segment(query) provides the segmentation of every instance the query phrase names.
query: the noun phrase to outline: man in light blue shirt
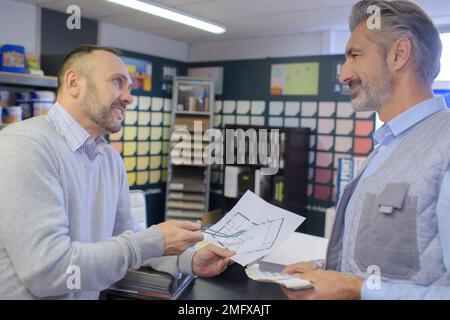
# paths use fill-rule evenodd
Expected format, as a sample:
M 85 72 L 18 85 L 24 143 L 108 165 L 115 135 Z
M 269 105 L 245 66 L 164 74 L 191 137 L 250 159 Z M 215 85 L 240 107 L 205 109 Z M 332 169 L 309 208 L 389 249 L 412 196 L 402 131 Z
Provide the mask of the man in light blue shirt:
M 346 49 L 346 62 L 340 76 L 341 82 L 349 85 L 352 91 L 352 105 L 356 111 L 377 111 L 381 120 L 385 123 L 373 136 L 376 147 L 369 157 L 359 176 L 348 186 L 339 202 L 327 255 L 325 270 L 316 263 L 306 262 L 288 266 L 285 271 L 291 273 L 301 273 L 300 277 L 314 282 L 314 288 L 301 291 L 282 290 L 291 299 L 450 299 L 450 235 L 447 231 L 450 227 L 450 142 L 450 116 L 443 99 L 433 96 L 431 86 L 440 69 L 441 44 L 438 32 L 428 16 L 416 5 L 406 1 L 363 0 L 354 5 L 349 21 L 352 34 Z

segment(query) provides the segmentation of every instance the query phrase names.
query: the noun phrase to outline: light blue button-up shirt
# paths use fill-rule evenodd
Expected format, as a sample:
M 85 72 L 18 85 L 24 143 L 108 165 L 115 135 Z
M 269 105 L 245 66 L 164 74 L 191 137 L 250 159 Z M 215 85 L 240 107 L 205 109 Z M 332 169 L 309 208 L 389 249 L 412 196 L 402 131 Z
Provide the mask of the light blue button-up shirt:
M 97 155 L 101 153 L 102 148 L 108 143 L 102 136 L 98 137 L 94 140 L 89 134 L 58 102 L 56 102 L 50 109 L 47 116 L 47 120 L 51 122 L 59 133 L 63 136 L 73 152 L 80 152 L 84 154 L 92 161 L 96 158 Z
M 442 97 L 435 97 L 420 103 L 399 115 L 378 129 L 373 135 L 374 142 L 378 149 L 377 153 L 370 162 L 367 167 L 362 176 L 369 176 L 377 170 L 389 156 L 406 134 L 416 125 L 433 114 L 446 108 L 445 102 Z M 370 278 L 364 282 L 361 293 L 362 299 L 450 299 L 450 286 L 432 286 L 426 287 L 410 284 L 394 284 L 381 282 L 381 288 L 377 289 L 369 289 L 376 283 Z M 450 231 L 450 192 L 450 166 L 443 179 L 436 208 L 437 221 L 445 265 L 448 273 L 450 270 Z

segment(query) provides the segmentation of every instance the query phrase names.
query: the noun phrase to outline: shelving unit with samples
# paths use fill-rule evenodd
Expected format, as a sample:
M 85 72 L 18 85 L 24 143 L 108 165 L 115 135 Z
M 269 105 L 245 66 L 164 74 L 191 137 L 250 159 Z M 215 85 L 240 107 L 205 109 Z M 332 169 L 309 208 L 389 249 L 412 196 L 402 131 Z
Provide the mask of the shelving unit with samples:
M 166 196 L 165 211 L 165 219 L 201 220 L 208 211 L 209 207 L 209 200 L 211 165 L 204 159 L 205 149 L 209 142 L 209 137 L 205 135 L 205 131 L 212 128 L 214 116 L 214 82 L 208 79 L 184 77 L 175 77 L 173 81 L 172 102 L 171 132 Z

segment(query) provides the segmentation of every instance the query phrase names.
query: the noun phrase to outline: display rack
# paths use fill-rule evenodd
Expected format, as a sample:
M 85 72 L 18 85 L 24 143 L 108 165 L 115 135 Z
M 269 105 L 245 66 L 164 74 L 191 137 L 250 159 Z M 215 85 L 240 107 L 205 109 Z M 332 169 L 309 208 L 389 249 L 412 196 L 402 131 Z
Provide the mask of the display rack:
M 212 128 L 214 116 L 214 82 L 208 79 L 181 77 L 175 77 L 173 81 L 170 145 L 165 210 L 165 219 L 201 220 L 209 209 L 210 176 L 211 166 L 205 163 L 203 157 L 205 149 L 209 142 L 209 138 L 205 135 L 205 131 Z

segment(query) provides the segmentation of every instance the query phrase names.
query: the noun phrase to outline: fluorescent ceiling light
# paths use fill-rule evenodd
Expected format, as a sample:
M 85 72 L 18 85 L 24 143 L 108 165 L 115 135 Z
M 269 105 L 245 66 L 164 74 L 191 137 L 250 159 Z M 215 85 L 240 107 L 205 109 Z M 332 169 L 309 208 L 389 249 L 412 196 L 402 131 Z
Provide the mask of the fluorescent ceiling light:
M 134 0 L 105 0 L 107 1 L 124 6 L 137 10 L 164 18 L 187 25 L 204 30 L 210 32 L 218 34 L 224 33 L 226 30 L 224 27 L 192 17 L 180 12 L 178 12 L 172 9 L 164 8 L 158 4 L 158 5 L 147 3 L 142 1 Z

